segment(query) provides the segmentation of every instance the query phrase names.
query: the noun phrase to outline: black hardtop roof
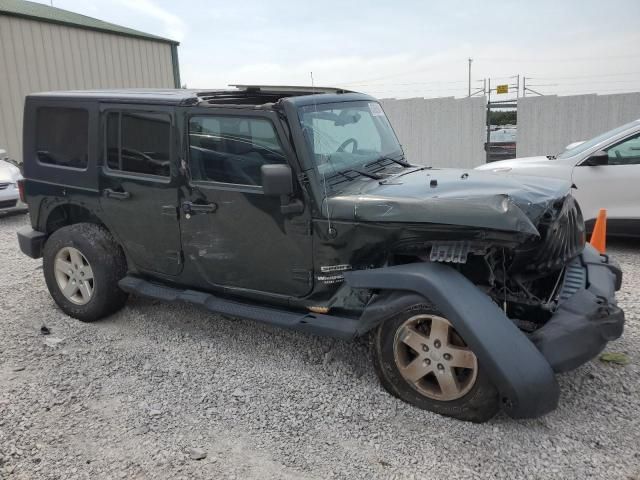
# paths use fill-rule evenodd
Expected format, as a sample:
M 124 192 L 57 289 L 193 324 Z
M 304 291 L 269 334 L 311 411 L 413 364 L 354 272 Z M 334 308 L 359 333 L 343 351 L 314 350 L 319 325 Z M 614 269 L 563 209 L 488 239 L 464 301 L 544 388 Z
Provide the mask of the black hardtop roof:
M 94 90 L 80 90 L 41 92 L 28 95 L 28 97 L 41 99 L 90 100 L 124 103 L 166 104 L 173 105 L 218 105 L 222 104 L 233 105 L 259 105 L 275 102 L 282 98 L 314 96 L 318 99 L 319 95 L 331 97 L 337 100 L 337 97 L 344 94 L 348 97 L 353 97 L 354 93 L 344 89 L 328 87 L 282 86 L 234 85 L 232 89 L 116 89 Z M 371 98 L 360 94 L 354 94 L 366 98 Z

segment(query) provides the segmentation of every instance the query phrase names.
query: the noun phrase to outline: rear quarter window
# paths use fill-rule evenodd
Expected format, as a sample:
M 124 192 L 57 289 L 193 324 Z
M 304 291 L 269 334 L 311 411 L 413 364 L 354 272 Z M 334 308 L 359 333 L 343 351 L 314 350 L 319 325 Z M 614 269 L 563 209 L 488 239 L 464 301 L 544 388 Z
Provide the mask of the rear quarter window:
M 76 108 L 52 107 L 42 107 L 37 109 L 36 120 L 36 154 L 38 161 L 42 164 L 79 169 L 86 169 L 88 161 L 88 143 L 89 115 L 87 110 Z

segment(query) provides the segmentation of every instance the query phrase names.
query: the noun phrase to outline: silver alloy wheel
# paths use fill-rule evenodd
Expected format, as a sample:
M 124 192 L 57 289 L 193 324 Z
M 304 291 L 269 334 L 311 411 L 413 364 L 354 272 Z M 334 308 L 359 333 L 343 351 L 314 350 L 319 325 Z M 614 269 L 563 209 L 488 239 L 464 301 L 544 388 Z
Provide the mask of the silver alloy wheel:
M 447 319 L 429 314 L 420 314 L 407 319 L 397 331 L 394 340 L 394 359 L 401 375 L 414 389 L 429 398 L 442 401 L 449 401 L 457 399 L 468 393 L 475 383 L 477 377 L 478 365 L 476 356 L 467 346 Z
M 77 305 L 86 305 L 91 299 L 95 288 L 93 272 L 89 263 L 86 258 L 80 251 L 73 247 L 64 247 L 56 254 L 54 262 L 54 271 L 57 284 L 61 292 L 68 300 Z

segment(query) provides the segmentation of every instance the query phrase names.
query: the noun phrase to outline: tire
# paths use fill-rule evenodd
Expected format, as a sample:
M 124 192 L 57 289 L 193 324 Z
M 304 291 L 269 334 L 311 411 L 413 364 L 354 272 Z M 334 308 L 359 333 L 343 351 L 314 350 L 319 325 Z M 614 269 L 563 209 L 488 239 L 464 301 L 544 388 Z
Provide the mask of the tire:
M 446 319 L 429 304 L 413 306 L 383 322 L 373 334 L 371 345 L 374 367 L 382 385 L 389 393 L 416 407 L 461 420 L 479 423 L 489 420 L 500 410 L 498 393 L 475 356 Z M 445 336 L 451 340 L 444 345 L 436 339 L 441 326 L 446 323 L 449 329 Z M 466 365 L 460 369 L 455 363 Z M 435 325 L 432 336 L 431 325 Z M 415 348 L 409 347 L 410 342 Z
M 45 280 L 49 291 L 57 305 L 68 315 L 84 322 L 91 322 L 112 314 L 122 308 L 129 296 L 118 287 L 118 281 L 127 274 L 127 264 L 123 251 L 104 227 L 89 223 L 81 223 L 59 228 L 46 241 L 43 254 L 43 268 Z M 77 279 L 78 286 L 72 296 L 71 291 Z M 69 287 L 65 296 L 63 286 Z

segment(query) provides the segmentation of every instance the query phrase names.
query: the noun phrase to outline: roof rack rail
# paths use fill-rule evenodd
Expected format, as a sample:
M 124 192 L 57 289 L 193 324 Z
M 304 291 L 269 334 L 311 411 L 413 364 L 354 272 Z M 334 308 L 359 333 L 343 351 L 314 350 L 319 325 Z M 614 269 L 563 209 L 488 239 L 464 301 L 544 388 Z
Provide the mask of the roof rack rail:
M 231 84 L 228 86 L 249 91 L 259 92 L 288 93 L 332 93 L 336 94 L 345 93 L 352 93 L 352 91 L 337 87 L 298 86 L 276 85 L 261 85 L 239 84 Z

